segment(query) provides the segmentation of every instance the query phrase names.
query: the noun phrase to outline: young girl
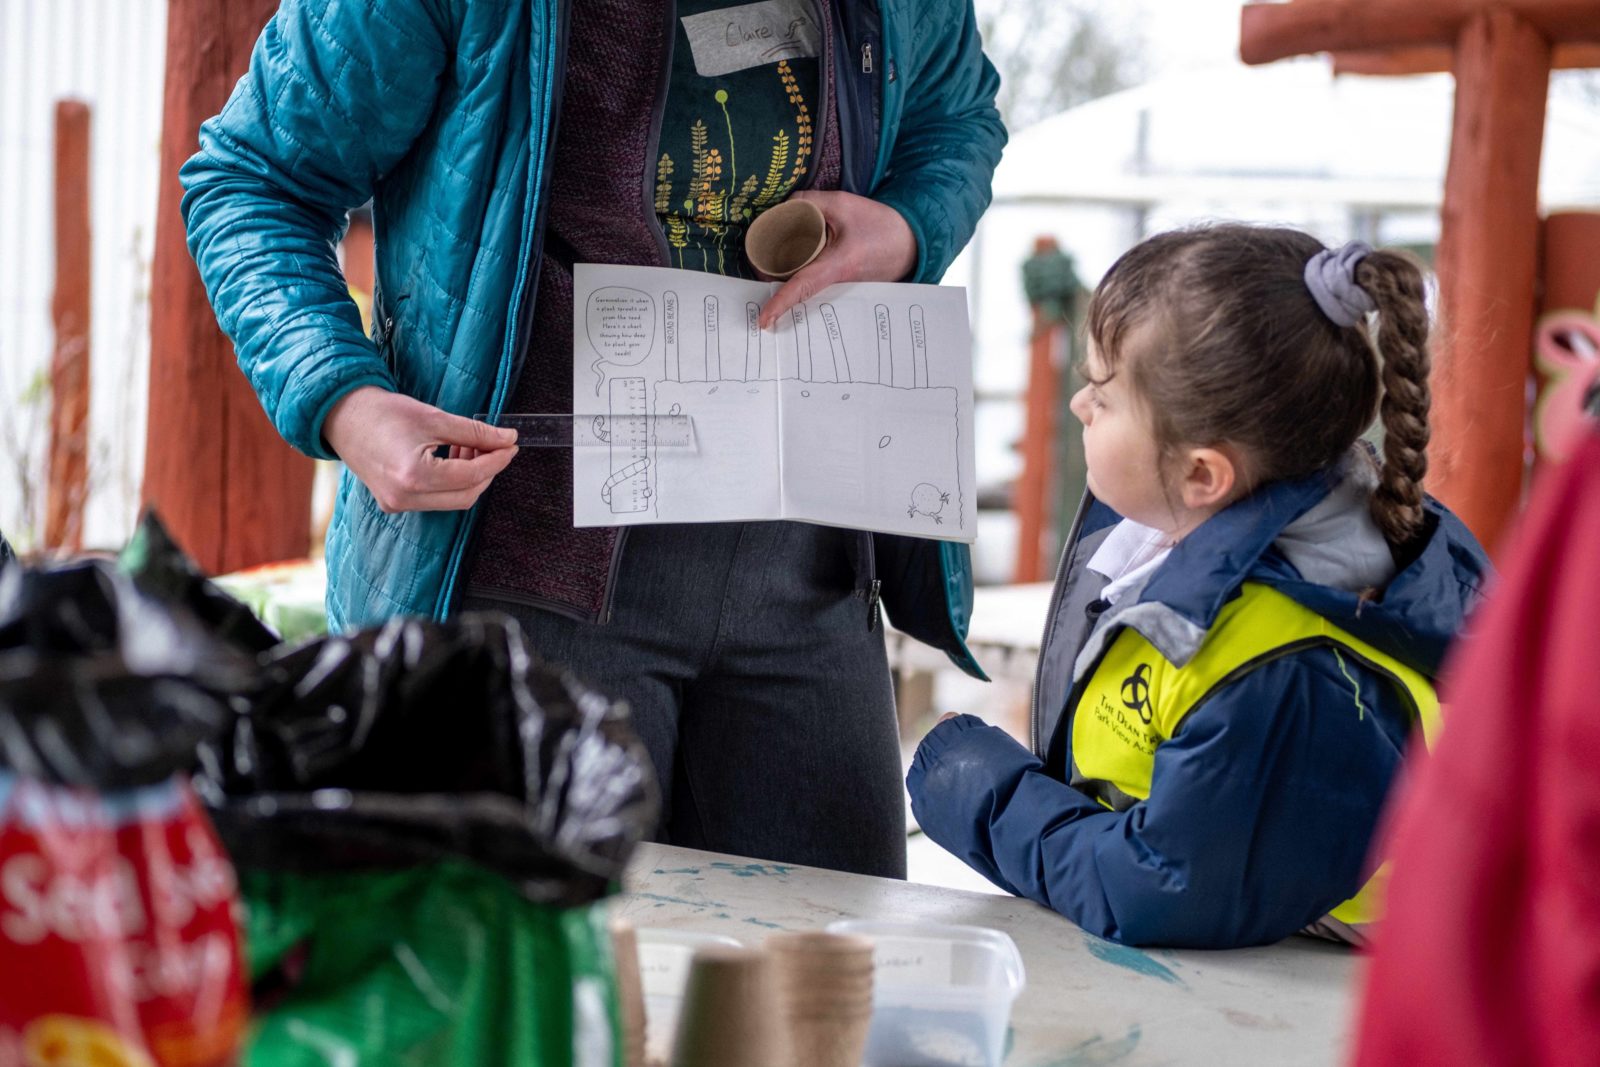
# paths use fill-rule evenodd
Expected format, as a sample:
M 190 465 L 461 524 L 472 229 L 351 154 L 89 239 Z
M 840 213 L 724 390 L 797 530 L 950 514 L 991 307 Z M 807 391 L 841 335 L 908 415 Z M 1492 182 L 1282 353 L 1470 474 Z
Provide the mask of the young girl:
M 1409 257 L 1352 244 L 1334 253 L 1299 231 L 1228 225 L 1163 234 L 1134 247 L 1113 266 L 1090 302 L 1087 385 L 1070 404 L 1083 426 L 1089 492 L 1066 548 L 1044 634 L 1034 700 L 1032 751 L 973 716 L 948 717 L 921 742 L 908 779 L 915 814 L 926 833 L 1003 887 L 1055 909 L 1094 934 L 1126 943 L 1223 948 L 1269 942 L 1302 930 L 1359 943 L 1378 896 L 1364 863 L 1380 809 L 1412 734 L 1431 735 L 1439 715 L 1433 684 L 1443 654 L 1479 595 L 1489 565 L 1470 532 L 1420 487 L 1426 464 L 1429 359 L 1423 277 Z M 1381 408 L 1385 442 L 1381 468 L 1360 437 Z M 1376 311 L 1376 352 L 1366 329 Z

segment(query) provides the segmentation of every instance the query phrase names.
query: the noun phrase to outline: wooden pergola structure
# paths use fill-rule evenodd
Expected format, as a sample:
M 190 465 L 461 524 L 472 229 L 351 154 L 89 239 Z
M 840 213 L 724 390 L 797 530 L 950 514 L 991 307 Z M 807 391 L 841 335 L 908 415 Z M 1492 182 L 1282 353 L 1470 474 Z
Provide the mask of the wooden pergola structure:
M 1456 103 L 1443 203 L 1437 268 L 1440 290 L 1440 328 L 1435 332 L 1434 435 L 1430 451 L 1429 489 L 1456 510 L 1485 543 L 1493 546 L 1520 502 L 1524 475 L 1526 400 L 1538 290 L 1540 243 L 1537 191 L 1550 72 L 1558 67 L 1600 66 L 1600 0 L 1291 0 L 1285 3 L 1250 3 L 1243 8 L 1240 52 L 1245 63 L 1258 64 L 1315 52 L 1333 53 L 1336 71 L 1398 74 L 1450 69 L 1456 77 Z

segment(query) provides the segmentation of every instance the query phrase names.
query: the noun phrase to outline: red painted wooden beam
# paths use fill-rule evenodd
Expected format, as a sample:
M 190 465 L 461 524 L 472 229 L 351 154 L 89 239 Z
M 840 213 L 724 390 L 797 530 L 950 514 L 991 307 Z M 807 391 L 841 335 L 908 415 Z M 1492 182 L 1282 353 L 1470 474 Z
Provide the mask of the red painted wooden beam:
M 1534 341 L 1535 366 L 1541 393 L 1534 409 L 1533 427 L 1536 450 L 1536 477 L 1548 463 L 1566 458 L 1573 452 L 1585 421 L 1582 414 L 1590 389 L 1600 387 L 1600 363 L 1595 354 L 1600 345 L 1600 211 L 1576 211 L 1551 214 L 1543 222 L 1539 279 L 1540 306 Z
M 1537 190 L 1551 59 L 1550 44 L 1535 27 L 1500 9 L 1474 18 L 1462 31 L 1455 50 L 1456 104 L 1442 214 L 1438 268 L 1441 320 L 1435 337 L 1434 430 L 1428 487 L 1463 518 L 1486 545 L 1493 547 L 1520 502 L 1524 470 L 1524 428 L 1535 308 L 1539 234 Z
M 1447 72 L 1453 69 L 1453 45 L 1438 45 L 1365 51 L 1339 52 L 1333 53 L 1333 70 L 1336 75 L 1345 74 L 1399 76 Z M 1554 45 L 1551 67 L 1558 70 L 1600 68 L 1600 44 L 1586 43 L 1569 43 Z
M 152 346 L 144 501 L 158 510 L 178 540 L 206 570 L 215 573 L 305 555 L 309 547 L 312 461 L 289 448 L 274 431 L 235 361 L 231 346 L 217 325 L 185 243 L 177 171 L 197 148 L 199 123 L 219 111 L 238 78 L 245 72 L 253 43 L 277 5 L 277 0 L 172 0 L 169 4 L 161 184 L 152 287 Z
M 1034 306 L 1023 436 L 1020 446 L 1023 464 L 1013 490 L 1013 507 L 1019 530 L 1012 580 L 1018 583 L 1039 582 L 1049 577 L 1045 555 L 1045 537 L 1051 529 L 1056 441 L 1056 423 L 1061 394 L 1060 371 L 1057 353 L 1064 340 L 1064 327 L 1044 314 L 1038 305 Z M 1035 256 L 1059 250 L 1054 238 L 1040 236 L 1033 247 Z
M 55 180 L 54 209 L 55 284 L 52 302 L 54 345 L 50 371 L 51 393 L 49 456 L 44 537 L 44 548 L 75 553 L 83 548 L 84 512 L 88 494 L 90 388 L 91 270 L 91 193 L 90 170 L 91 116 L 88 106 L 79 100 L 59 100 L 55 113 Z
M 1370 50 L 1409 46 L 1453 45 L 1468 22 L 1495 10 L 1513 15 L 1551 42 L 1600 43 L 1600 0 L 1317 0 L 1292 0 L 1286 3 L 1248 3 L 1242 10 L 1240 54 L 1245 63 L 1257 64 L 1309 53 Z

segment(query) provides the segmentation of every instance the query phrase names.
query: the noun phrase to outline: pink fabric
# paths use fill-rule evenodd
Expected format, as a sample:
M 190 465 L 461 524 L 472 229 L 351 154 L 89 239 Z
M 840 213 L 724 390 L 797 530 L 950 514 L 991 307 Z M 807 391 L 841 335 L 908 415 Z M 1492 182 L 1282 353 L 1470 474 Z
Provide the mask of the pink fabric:
M 1600 624 L 1600 434 L 1591 429 L 1566 464 L 1544 474 L 1508 555 L 1509 564 L 1454 661 L 1443 692 L 1447 718 L 1434 754 L 1411 765 L 1385 848 L 1394 864 L 1385 920 L 1377 933 L 1362 1005 L 1356 1062 L 1363 1067 L 1410 1067 L 1417 1064 L 1600 1065 Z

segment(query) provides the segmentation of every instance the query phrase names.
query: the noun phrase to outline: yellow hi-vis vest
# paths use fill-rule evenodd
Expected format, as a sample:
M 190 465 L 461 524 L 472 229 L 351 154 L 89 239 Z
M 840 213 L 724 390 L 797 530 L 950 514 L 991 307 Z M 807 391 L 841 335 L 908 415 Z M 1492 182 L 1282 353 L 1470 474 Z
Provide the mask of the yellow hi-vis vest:
M 1139 632 L 1125 628 L 1114 640 L 1086 684 L 1074 712 L 1071 727 L 1072 783 L 1114 810 L 1124 810 L 1149 796 L 1156 747 L 1174 734 L 1191 710 L 1224 686 L 1263 663 L 1310 646 L 1330 646 L 1349 676 L 1357 714 L 1364 714 L 1354 669 L 1346 660 L 1390 679 L 1410 705 L 1427 745 L 1434 744 L 1441 716 L 1436 692 L 1429 679 L 1268 586 L 1246 582 L 1239 595 L 1221 610 L 1198 652 L 1184 668 L 1175 667 Z M 1373 875 L 1356 896 L 1330 911 L 1329 916 L 1356 929 L 1378 918 L 1386 863 Z

